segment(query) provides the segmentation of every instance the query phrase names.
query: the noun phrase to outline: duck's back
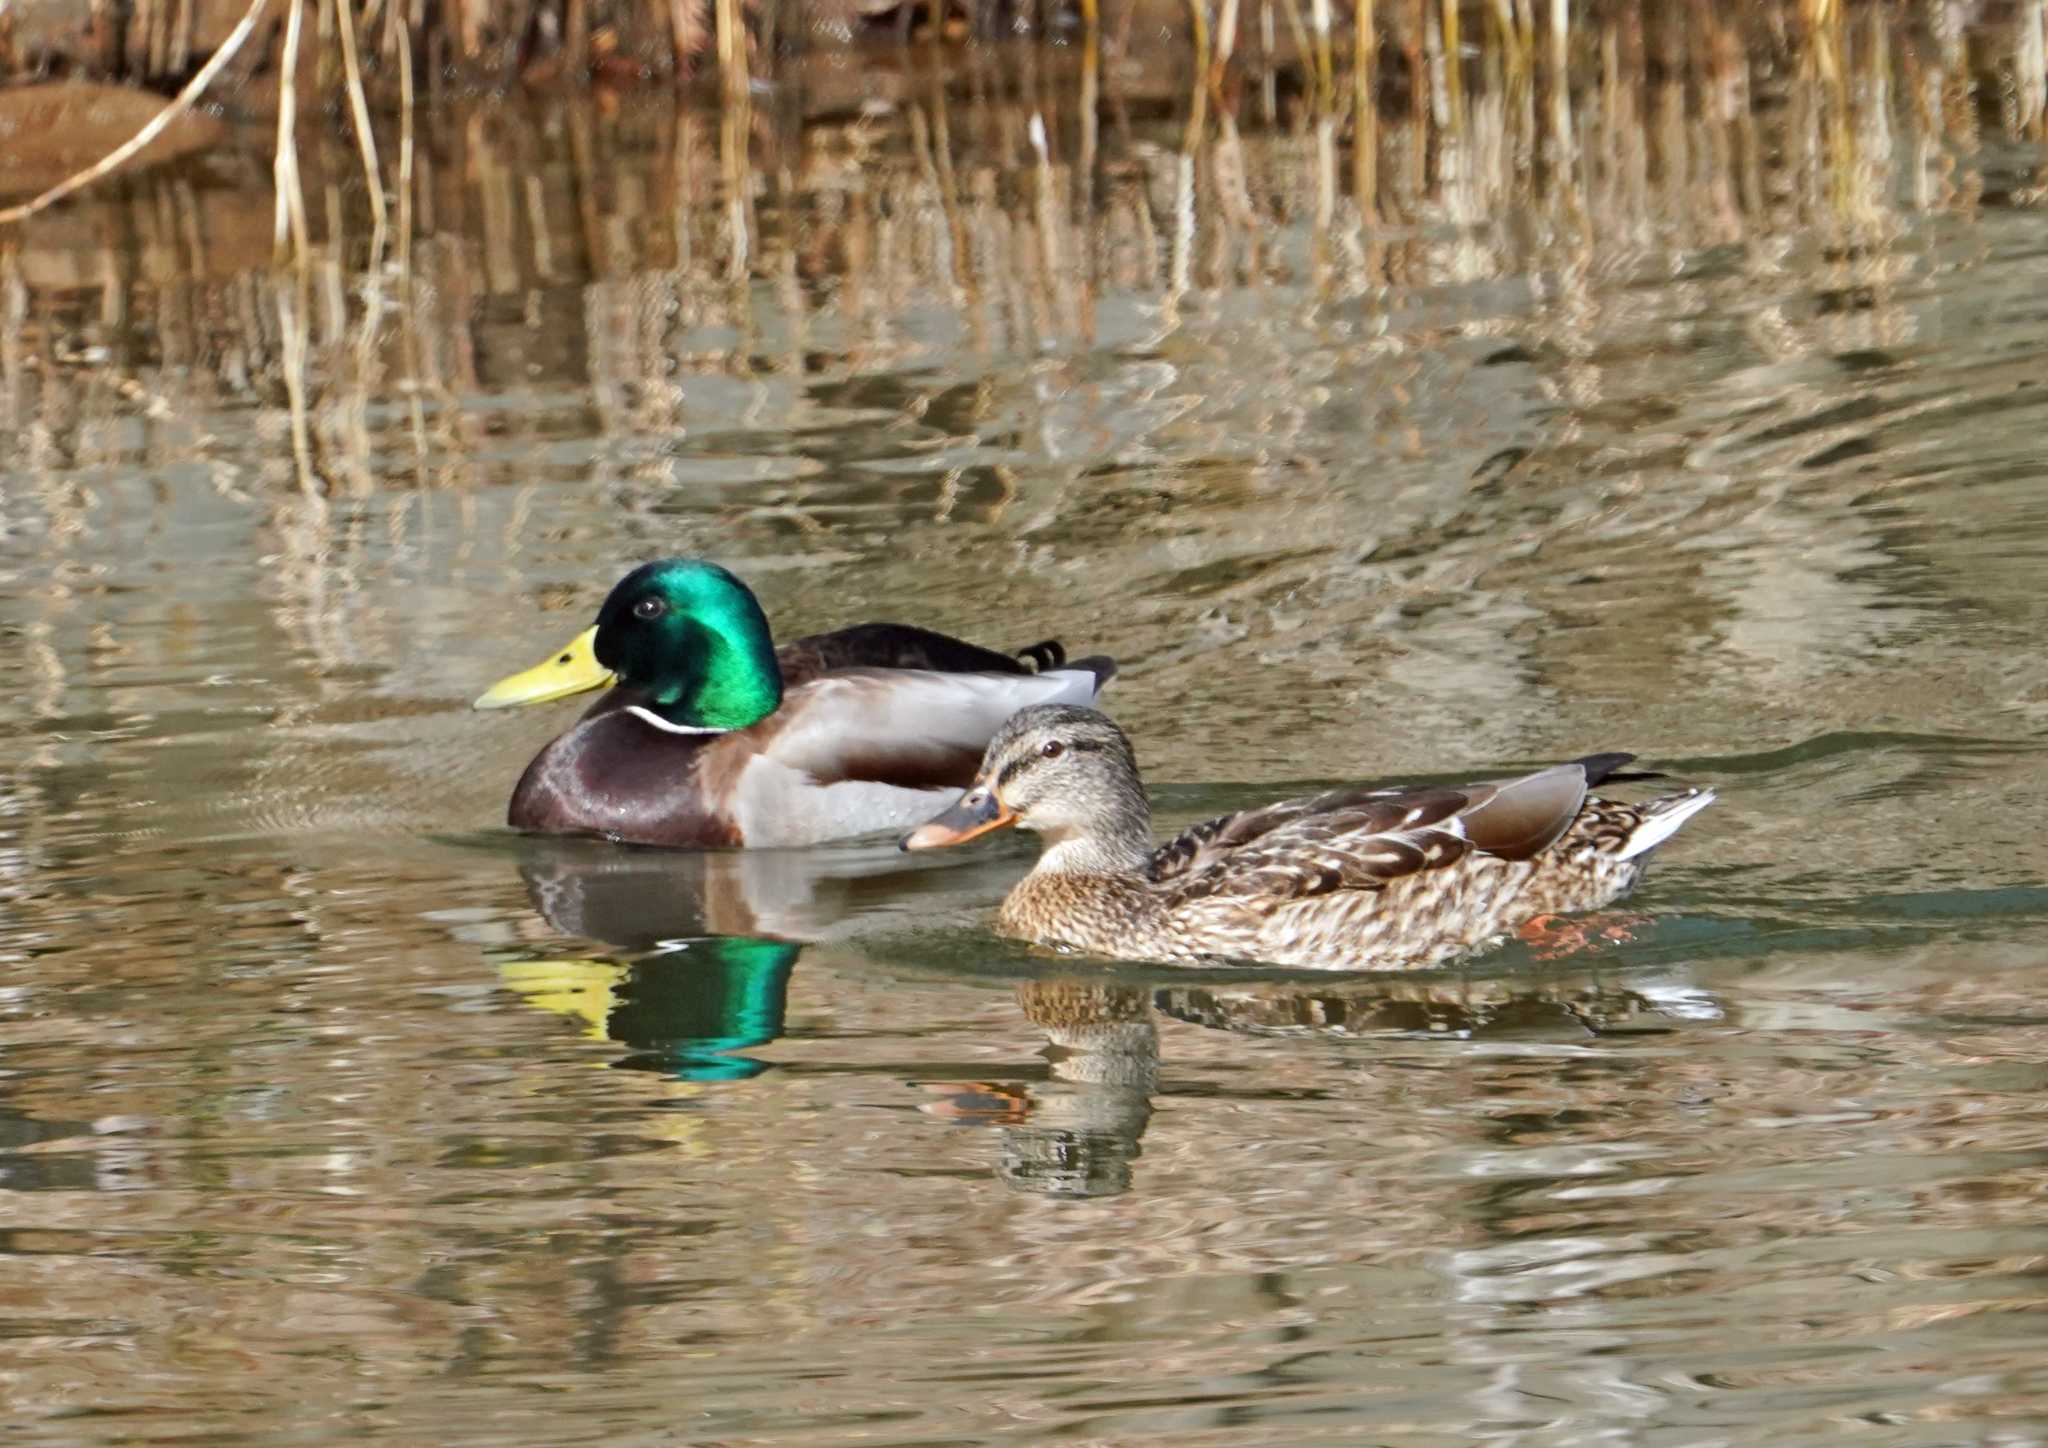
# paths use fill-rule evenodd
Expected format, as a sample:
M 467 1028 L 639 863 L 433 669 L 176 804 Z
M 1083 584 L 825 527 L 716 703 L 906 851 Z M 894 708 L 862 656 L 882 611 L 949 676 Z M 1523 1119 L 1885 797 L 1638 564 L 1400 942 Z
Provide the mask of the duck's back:
M 1015 654 L 1005 654 L 915 625 L 874 622 L 801 637 L 776 647 L 776 657 L 786 687 L 795 687 L 831 672 L 854 669 L 914 670 L 941 673 L 1025 674 L 1048 671 L 1060 668 L 1065 664 L 1065 648 L 1056 640 L 1047 640 L 1020 648 Z

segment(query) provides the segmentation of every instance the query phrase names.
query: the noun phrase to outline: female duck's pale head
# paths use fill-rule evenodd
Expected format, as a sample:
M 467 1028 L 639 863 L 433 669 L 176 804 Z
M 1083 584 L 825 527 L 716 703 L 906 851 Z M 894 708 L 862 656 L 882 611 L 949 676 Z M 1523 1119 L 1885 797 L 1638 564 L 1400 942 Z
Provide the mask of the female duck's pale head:
M 1140 865 L 1150 850 L 1150 814 L 1132 748 L 1121 728 L 1100 711 L 1069 705 L 1038 705 L 1017 712 L 991 739 L 973 785 L 953 806 L 903 839 L 905 850 L 953 845 L 1013 825 L 1042 835 L 1048 847 L 1045 866 L 1125 870 Z
M 724 568 L 698 559 L 663 559 L 637 567 L 615 586 L 599 610 L 596 623 L 541 665 L 505 679 L 476 701 L 479 708 L 506 707 L 552 699 L 617 682 L 633 690 L 633 706 L 653 723 L 685 732 L 732 730 L 748 726 L 773 713 L 782 700 L 782 680 L 766 618 L 750 589 Z

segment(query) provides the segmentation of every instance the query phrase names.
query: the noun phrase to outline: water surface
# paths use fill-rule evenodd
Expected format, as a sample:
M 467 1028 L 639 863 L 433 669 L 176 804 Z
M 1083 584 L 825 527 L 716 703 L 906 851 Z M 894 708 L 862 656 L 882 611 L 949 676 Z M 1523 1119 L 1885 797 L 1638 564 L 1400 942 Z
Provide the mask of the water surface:
M 266 173 L 218 156 L 146 173 L 37 222 L 0 266 L 0 1328 L 13 1437 L 25 1442 L 751 1443 L 2025 1443 L 2048 1436 L 2048 974 L 2043 326 L 2048 314 L 2039 125 L 2013 109 L 2007 29 L 1923 34 L 1859 11 L 1825 54 L 1714 26 L 1589 33 L 1565 91 L 1482 48 L 1453 94 L 1386 81 L 1363 215 L 1351 137 L 1286 89 L 1188 106 L 1115 92 L 1088 126 L 1054 55 L 1027 88 L 920 81 L 888 113 L 798 128 L 766 102 L 751 136 L 663 102 L 452 109 L 423 127 L 410 254 L 372 253 L 351 155 L 308 145 L 318 251 L 304 281 L 269 270 Z M 514 838 L 499 825 L 510 781 L 575 706 L 480 717 L 465 701 L 578 629 L 629 561 L 698 552 L 737 568 L 787 633 L 894 615 L 1008 646 L 1052 635 L 1124 662 L 1114 694 L 1171 823 L 1317 781 L 1459 775 L 1621 747 L 1722 792 L 1629 901 L 1628 939 L 1555 960 L 1520 949 L 1413 978 L 1154 970 L 1046 960 L 987 933 L 1022 846 L 908 860 L 881 844 L 706 857 Z

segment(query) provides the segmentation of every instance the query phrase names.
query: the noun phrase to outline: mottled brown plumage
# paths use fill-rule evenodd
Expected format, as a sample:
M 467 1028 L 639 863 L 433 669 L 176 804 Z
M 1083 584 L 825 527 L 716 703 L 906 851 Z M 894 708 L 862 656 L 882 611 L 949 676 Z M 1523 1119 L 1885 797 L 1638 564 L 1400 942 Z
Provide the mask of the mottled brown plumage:
M 1532 918 L 1599 907 L 1635 886 L 1650 851 L 1715 796 L 1698 788 L 1635 805 L 1587 795 L 1632 756 L 1605 753 L 1504 781 L 1461 787 L 1345 788 L 1211 819 L 1154 849 L 1145 796 L 1128 740 L 1117 726 L 1095 710 L 1052 704 L 1023 710 L 991 740 L 975 784 L 952 809 L 905 839 L 910 848 L 952 843 L 1012 822 L 1041 834 L 1047 845 L 1036 868 L 1004 900 L 996 922 L 1003 933 L 1047 945 L 1125 958 L 1180 962 L 1235 958 L 1311 967 L 1410 970 L 1485 947 Z

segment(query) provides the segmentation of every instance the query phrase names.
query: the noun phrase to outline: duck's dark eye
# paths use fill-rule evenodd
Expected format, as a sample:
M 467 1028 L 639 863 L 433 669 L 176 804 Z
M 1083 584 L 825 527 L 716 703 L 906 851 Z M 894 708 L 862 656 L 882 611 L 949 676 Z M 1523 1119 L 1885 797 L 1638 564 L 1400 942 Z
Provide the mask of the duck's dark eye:
M 645 620 L 654 620 L 666 612 L 665 601 L 655 595 L 639 599 L 633 606 L 633 613 L 639 618 Z
M 1065 746 L 1060 740 L 1049 740 L 1041 746 L 1040 753 L 1042 757 L 1049 759 L 1058 757 L 1064 752 Z

